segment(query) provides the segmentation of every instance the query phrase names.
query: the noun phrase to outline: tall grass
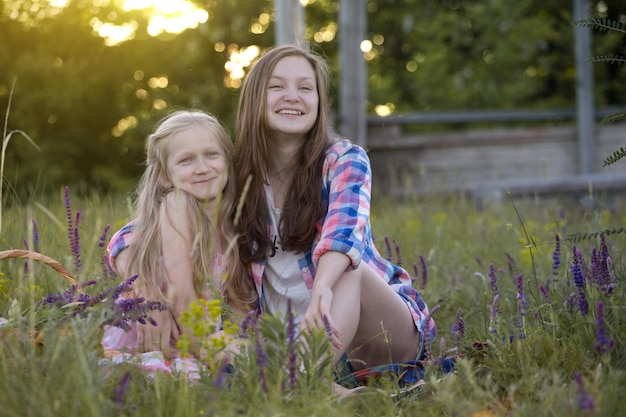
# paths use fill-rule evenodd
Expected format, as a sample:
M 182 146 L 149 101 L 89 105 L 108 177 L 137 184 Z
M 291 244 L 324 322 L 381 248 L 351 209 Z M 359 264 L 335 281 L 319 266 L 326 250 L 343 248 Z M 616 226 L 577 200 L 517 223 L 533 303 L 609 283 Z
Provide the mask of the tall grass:
M 498 416 L 619 415 L 626 403 L 621 392 L 626 380 L 623 233 L 594 233 L 619 228 L 624 224 L 624 199 L 598 197 L 594 210 L 575 199 L 533 199 L 477 204 L 473 199 L 459 195 L 402 202 L 376 200 L 371 217 L 379 250 L 414 274 L 415 284 L 429 304 L 438 325 L 438 338 L 430 347 L 431 360 L 425 368 L 425 386 L 402 395 L 390 380 L 381 380 L 376 386 L 341 401 L 322 380 L 331 378 L 332 366 L 323 360 L 328 347 L 322 334 L 310 336 L 308 354 L 291 339 L 288 317 L 248 323 L 248 346 L 236 357 L 232 372 L 211 368 L 192 383 L 183 375 L 148 375 L 131 364 L 105 366 L 99 362 L 102 324 L 112 317 L 108 302 L 94 303 L 79 315 L 81 301 L 50 308 L 39 301 L 68 290 L 68 283 L 46 264 L 20 259 L 0 259 L 0 316 L 9 319 L 0 331 L 0 416 L 55 415 L 211 416 L 216 415 L 365 416 Z M 55 197 L 7 205 L 0 249 L 36 249 L 60 262 L 81 282 L 98 281 L 81 289 L 92 297 L 120 284 L 124 278 L 112 276 L 102 263 L 103 242 L 126 221 L 125 199 L 93 197 L 72 200 L 64 189 Z M 442 374 L 436 359 L 447 356 L 458 356 L 455 374 Z M 292 370 L 292 354 L 301 365 Z

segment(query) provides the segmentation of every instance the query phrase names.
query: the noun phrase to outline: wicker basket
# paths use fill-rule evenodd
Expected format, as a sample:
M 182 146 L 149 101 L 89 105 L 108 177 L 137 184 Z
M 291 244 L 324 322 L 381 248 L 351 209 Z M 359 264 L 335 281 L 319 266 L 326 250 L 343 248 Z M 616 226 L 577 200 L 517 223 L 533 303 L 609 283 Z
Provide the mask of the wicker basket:
M 68 270 L 55 260 L 49 257 L 33 251 L 23 250 L 6 250 L 4 251 L 0 251 L 0 260 L 12 258 L 25 258 L 34 260 L 45 264 L 49 266 L 65 278 L 68 283 L 73 286 L 78 285 L 78 281 L 70 274 Z

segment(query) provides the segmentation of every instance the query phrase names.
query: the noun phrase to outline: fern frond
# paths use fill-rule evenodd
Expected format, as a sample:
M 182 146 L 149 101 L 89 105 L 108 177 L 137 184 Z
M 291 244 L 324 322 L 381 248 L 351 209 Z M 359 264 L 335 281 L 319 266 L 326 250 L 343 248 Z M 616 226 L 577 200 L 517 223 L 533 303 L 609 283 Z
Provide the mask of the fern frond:
M 585 19 L 574 21 L 574 24 L 580 27 L 588 27 L 602 32 L 611 31 L 626 33 L 626 24 L 618 21 L 607 18 L 589 18 Z
M 601 126 L 608 125 L 614 123 L 620 122 L 626 120 L 626 111 L 618 111 L 620 112 L 613 113 L 604 117 L 599 123 Z
M 589 61 L 593 63 L 602 62 L 606 62 L 612 64 L 616 64 L 621 65 L 622 63 L 626 63 L 626 56 L 611 54 L 606 54 L 608 55 L 603 55 L 592 57 Z
M 626 157 L 626 148 L 622 147 L 620 147 L 620 149 L 616 151 L 610 156 L 605 159 L 603 163 L 604 168 L 605 167 L 610 165 L 625 157 Z
M 607 229 L 599 232 L 587 233 L 580 233 L 567 236 L 562 240 L 569 242 L 576 243 L 580 243 L 581 241 L 585 241 L 599 238 L 599 237 L 625 233 L 626 232 L 626 228 L 622 227 L 621 228 L 611 229 Z

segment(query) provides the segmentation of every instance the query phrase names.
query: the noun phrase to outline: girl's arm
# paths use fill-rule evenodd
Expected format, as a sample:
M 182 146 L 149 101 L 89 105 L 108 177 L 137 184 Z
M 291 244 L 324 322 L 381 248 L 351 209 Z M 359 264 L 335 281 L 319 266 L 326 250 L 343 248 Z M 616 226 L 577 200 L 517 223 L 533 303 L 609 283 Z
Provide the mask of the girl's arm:
M 151 316 L 157 323 L 157 327 L 149 324 L 137 326 L 137 340 L 139 349 L 145 351 L 161 350 L 166 357 L 171 357 L 171 341 L 178 341 L 183 330 L 179 326 L 179 318 L 182 312 L 189 308 L 190 304 L 197 300 L 192 277 L 192 264 L 191 251 L 193 239 L 189 222 L 186 199 L 183 195 L 172 192 L 168 194 L 160 208 L 160 234 L 162 253 L 161 255 L 167 283 L 167 290 L 165 295 L 171 308 L 165 311 L 157 311 L 151 312 Z M 149 299 L 159 299 L 155 289 L 148 286 L 141 295 Z
M 329 154 L 324 163 L 324 198 L 327 202 L 328 208 L 326 215 L 321 225 L 321 235 L 313 253 L 313 260 L 316 264 L 322 255 L 330 251 L 335 251 L 347 255 L 350 260 L 350 267 L 354 268 L 358 267 L 367 244 L 366 231 L 369 226 L 371 193 L 371 167 L 368 156 L 361 147 L 344 142 L 340 142 L 332 148 L 336 151 Z
M 198 299 L 193 282 L 192 247 L 194 237 L 191 229 L 186 197 L 182 194 L 172 192 L 167 195 L 161 209 L 161 223 L 160 227 L 163 264 L 167 280 L 167 295 L 175 318 L 178 319 L 181 313 L 189 308 L 190 304 Z
M 313 258 L 317 265 L 311 296 L 311 302 L 305 314 L 304 321 L 305 327 L 323 327 L 328 324 L 332 333 L 335 346 L 339 347 L 339 332 L 330 314 L 330 309 L 333 298 L 333 288 L 346 271 L 357 268 L 360 262 L 366 245 L 365 231 L 369 224 L 370 208 L 371 172 L 369 160 L 364 150 L 358 146 L 347 145 L 348 149 L 339 154 L 331 154 L 327 159 L 324 166 L 325 176 L 325 192 L 327 192 L 328 210 L 321 229 L 321 238 L 314 251 Z M 325 316 L 327 323 L 323 323 Z

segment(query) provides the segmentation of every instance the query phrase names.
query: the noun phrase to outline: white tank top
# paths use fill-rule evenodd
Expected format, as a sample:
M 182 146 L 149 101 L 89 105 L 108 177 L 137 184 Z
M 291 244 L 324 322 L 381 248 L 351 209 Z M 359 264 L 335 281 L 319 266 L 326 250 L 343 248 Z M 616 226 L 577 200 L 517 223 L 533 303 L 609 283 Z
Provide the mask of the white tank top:
M 287 299 L 291 299 L 295 322 L 299 323 L 310 301 L 310 292 L 306 286 L 298 264 L 298 259 L 303 257 L 302 253 L 283 251 L 278 227 L 281 215 L 281 209 L 274 206 L 274 197 L 270 186 L 266 185 L 265 189 L 272 225 L 276 235 L 272 237 L 275 249 L 275 254 L 267 257 L 263 277 L 263 295 L 264 307 L 268 313 L 284 318 L 287 310 Z

